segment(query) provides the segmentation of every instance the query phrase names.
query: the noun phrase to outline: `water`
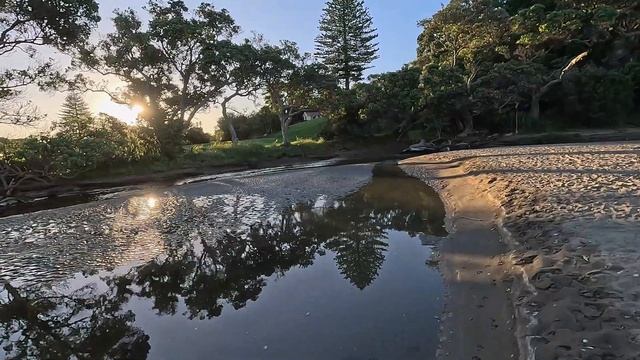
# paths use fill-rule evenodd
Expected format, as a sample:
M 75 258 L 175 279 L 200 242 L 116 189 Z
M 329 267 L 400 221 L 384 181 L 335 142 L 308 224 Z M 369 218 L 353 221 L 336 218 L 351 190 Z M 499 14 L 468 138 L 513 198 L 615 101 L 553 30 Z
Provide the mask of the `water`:
M 310 200 L 284 206 L 262 195 L 243 192 L 181 196 L 175 193 L 134 197 L 110 206 L 85 209 L 98 218 L 79 228 L 74 236 L 57 238 L 50 244 L 56 251 L 51 259 L 35 261 L 22 253 L 43 254 L 22 244 L 10 246 L 15 256 L 0 257 L 0 266 L 8 265 L 0 274 L 12 283 L 0 291 L 0 358 L 219 359 L 433 359 L 438 343 L 438 316 L 442 309 L 442 282 L 437 270 L 425 265 L 440 237 L 444 236 L 444 208 L 436 193 L 419 180 L 377 168 L 371 181 L 355 192 L 337 199 L 322 195 Z M 93 261 L 91 257 L 70 256 L 64 252 L 81 253 L 85 247 L 103 252 L 109 260 Z M 83 272 L 74 271 L 81 261 Z M 80 238 L 86 243 L 73 245 Z

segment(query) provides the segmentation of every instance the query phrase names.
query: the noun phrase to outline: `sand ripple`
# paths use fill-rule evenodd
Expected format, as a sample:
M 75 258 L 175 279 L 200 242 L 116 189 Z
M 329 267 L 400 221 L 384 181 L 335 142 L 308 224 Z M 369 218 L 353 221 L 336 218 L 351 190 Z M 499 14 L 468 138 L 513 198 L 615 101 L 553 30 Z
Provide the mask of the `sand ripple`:
M 526 334 L 536 359 L 640 359 L 640 204 L 640 145 L 636 143 L 596 144 L 498 148 L 438 154 L 411 159 L 411 163 L 462 168 L 462 176 L 472 177 L 479 186 L 472 191 L 485 191 L 500 203 L 506 213 L 504 224 L 511 234 L 513 274 L 523 271 L 530 283 L 515 294 L 514 301 L 535 318 Z

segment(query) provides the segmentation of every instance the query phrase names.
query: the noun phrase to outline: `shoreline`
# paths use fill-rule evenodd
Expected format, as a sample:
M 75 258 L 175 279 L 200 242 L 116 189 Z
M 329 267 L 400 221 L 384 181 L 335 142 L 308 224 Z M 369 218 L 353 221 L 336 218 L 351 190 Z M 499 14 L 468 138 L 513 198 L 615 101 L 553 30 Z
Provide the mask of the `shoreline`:
M 509 249 L 503 241 L 501 223 L 502 209 L 487 191 L 468 191 L 478 187 L 475 179 L 462 176 L 463 170 L 446 162 L 423 165 L 413 165 L 415 157 L 398 163 L 405 172 L 424 181 L 439 193 L 446 209 L 446 224 L 449 235 L 438 247 L 439 255 L 437 261 L 446 287 L 445 306 L 441 320 L 440 338 L 441 344 L 436 359 L 516 359 L 522 352 L 522 346 L 513 335 L 514 331 L 520 331 L 520 322 L 515 318 L 512 287 L 513 278 L 508 265 Z M 434 155 L 426 155 L 418 158 L 429 158 Z
M 0 203 L 0 218 L 16 215 L 27 214 L 31 212 L 84 203 L 92 201 L 101 196 L 147 188 L 180 185 L 211 180 L 221 177 L 232 177 L 243 176 L 247 173 L 255 174 L 260 173 L 269 174 L 275 172 L 355 164 L 363 164 L 390 160 L 397 161 L 411 156 L 394 154 L 385 156 L 376 152 L 369 157 L 358 154 L 341 154 L 331 157 L 286 158 L 272 161 L 268 161 L 252 166 L 246 165 L 194 168 L 140 175 L 123 176 L 110 179 L 102 178 L 87 180 L 81 180 L 52 184 L 40 189 L 33 189 L 19 193 L 15 198 L 23 198 L 27 201 L 14 200 L 4 203 Z M 44 203 L 59 204 L 52 206 L 48 206 Z
M 0 197 L 0 217 L 15 204 L 22 204 L 18 210 L 10 213 L 16 214 L 29 212 L 29 205 L 33 199 L 49 198 L 53 199 L 69 196 L 88 196 L 118 188 L 172 185 L 194 178 L 201 178 L 281 167 L 294 169 L 298 166 L 320 162 L 334 162 L 330 165 L 376 162 L 390 160 L 402 160 L 422 156 L 418 154 L 400 153 L 407 145 L 394 142 L 372 146 L 352 145 L 344 145 L 343 148 L 332 153 L 322 155 L 294 157 L 266 160 L 256 163 L 241 163 L 212 166 L 188 167 L 171 170 L 111 177 L 103 176 L 92 178 L 61 181 L 22 189 L 13 196 L 5 198 Z M 499 147 L 521 147 L 526 145 L 533 146 L 541 144 L 590 143 L 597 141 L 627 141 L 640 140 L 640 128 L 621 128 L 620 129 L 586 130 L 501 136 L 475 149 L 478 150 Z M 444 153 L 430 154 L 437 156 Z
M 640 142 L 624 142 L 497 148 L 434 154 L 401 161 L 401 165 L 436 188 L 447 202 L 463 199 L 479 199 L 498 210 L 494 222 L 507 251 L 502 253 L 511 283 L 511 302 L 517 318 L 516 335 L 520 350 L 520 359 L 606 359 L 633 358 L 640 355 L 640 269 Z M 457 304 L 458 311 L 467 311 L 468 304 Z M 460 209 L 453 209 L 452 218 L 461 217 Z

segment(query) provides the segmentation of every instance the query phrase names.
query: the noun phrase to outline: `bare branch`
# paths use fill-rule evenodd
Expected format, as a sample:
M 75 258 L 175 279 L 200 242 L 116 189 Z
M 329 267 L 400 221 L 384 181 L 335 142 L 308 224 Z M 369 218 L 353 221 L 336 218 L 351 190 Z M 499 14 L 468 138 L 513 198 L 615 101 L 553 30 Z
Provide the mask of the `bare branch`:
M 0 108 L 0 124 L 24 126 L 34 126 L 36 122 L 40 121 L 42 117 L 37 107 L 28 102 L 2 101 Z

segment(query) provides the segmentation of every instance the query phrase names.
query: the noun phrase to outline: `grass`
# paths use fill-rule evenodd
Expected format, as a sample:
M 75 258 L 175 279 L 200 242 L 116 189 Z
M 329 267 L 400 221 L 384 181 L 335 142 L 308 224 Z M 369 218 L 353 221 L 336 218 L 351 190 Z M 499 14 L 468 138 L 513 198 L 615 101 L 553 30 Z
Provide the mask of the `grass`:
M 326 128 L 328 121 L 324 118 L 319 118 L 307 121 L 306 121 L 290 126 L 288 131 L 289 139 L 293 142 L 302 139 L 318 139 L 323 130 Z M 240 144 L 249 144 L 270 145 L 282 141 L 281 132 L 277 132 L 275 133 L 263 138 L 255 139 L 242 140 Z
M 327 145 L 323 139 L 299 139 L 294 141 L 288 146 L 284 146 L 278 142 L 242 142 L 234 147 L 230 142 L 218 143 L 212 143 L 204 145 L 193 146 L 190 152 L 182 156 L 184 161 L 201 165 L 233 165 L 237 164 L 248 165 L 252 165 L 262 161 L 272 160 L 290 157 L 304 157 L 324 154 L 327 149 Z
M 224 166 L 258 166 L 261 162 L 272 161 L 285 158 L 324 156 L 331 154 L 332 148 L 319 136 L 327 124 L 327 120 L 320 118 L 293 125 L 288 129 L 291 142 L 290 146 L 282 146 L 281 134 L 273 134 L 265 138 L 244 140 L 234 147 L 231 142 L 216 142 L 207 144 L 188 146 L 185 153 L 172 160 L 166 158 L 121 166 L 115 166 L 110 169 L 103 169 L 86 174 L 85 178 L 94 178 L 151 174 L 186 169 L 203 169 Z

